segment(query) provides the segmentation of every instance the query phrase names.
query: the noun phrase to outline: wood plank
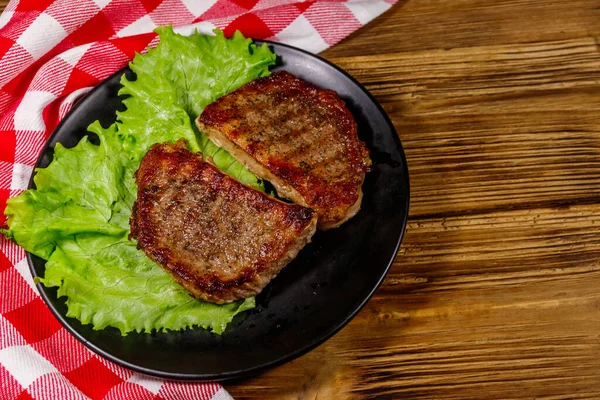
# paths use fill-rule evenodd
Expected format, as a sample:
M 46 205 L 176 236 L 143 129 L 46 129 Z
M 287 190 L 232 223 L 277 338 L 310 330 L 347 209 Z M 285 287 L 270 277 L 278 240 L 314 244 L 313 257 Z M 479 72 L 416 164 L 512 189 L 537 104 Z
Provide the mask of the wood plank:
M 534 0 L 498 0 L 494 1 L 482 0 L 401 0 L 384 14 L 356 32 L 347 39 L 323 53 L 327 58 L 383 54 L 406 51 L 441 49 L 538 42 L 600 36 L 600 8 L 595 0 L 546 1 Z
M 597 204 L 570 207 L 504 211 L 490 214 L 414 220 L 410 222 L 402 249 L 389 275 L 369 303 L 349 325 L 327 342 L 303 357 L 251 379 L 225 384 L 234 398 L 321 399 L 414 398 L 594 398 L 600 396 L 600 357 L 600 291 L 600 217 Z
M 362 82 L 380 102 L 392 119 L 404 145 L 411 177 L 411 215 L 461 214 L 503 208 L 519 208 L 596 201 L 600 196 L 600 56 L 595 39 L 590 38 L 518 45 L 505 45 L 432 51 L 398 52 L 377 56 L 336 57 L 331 59 Z

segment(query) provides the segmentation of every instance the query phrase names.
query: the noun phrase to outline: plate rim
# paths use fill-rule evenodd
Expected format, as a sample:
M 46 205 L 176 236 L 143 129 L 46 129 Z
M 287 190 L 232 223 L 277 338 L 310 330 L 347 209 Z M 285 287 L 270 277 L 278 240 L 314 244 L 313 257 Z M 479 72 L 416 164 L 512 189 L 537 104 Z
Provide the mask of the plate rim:
M 303 355 L 323 344 L 347 325 L 365 306 L 386 277 L 397 255 L 406 231 L 409 216 L 410 198 L 410 183 L 408 167 L 404 149 L 397 131 L 392 121 L 381 105 L 369 91 L 351 75 L 340 67 L 320 56 L 290 45 L 266 40 L 251 40 L 258 46 L 264 44 L 272 48 L 282 47 L 292 51 L 301 53 L 334 69 L 348 79 L 366 95 L 382 116 L 386 124 L 395 134 L 393 138 L 400 152 L 400 162 L 406 187 L 404 210 L 405 217 L 402 222 L 400 232 L 392 254 L 375 285 L 370 289 L 368 293 L 349 314 L 338 323 L 333 325 L 316 338 L 305 345 L 274 360 L 241 370 L 230 371 L 213 374 L 196 374 L 160 371 L 131 363 L 101 349 L 74 329 L 68 321 L 71 317 L 63 316 L 52 304 L 45 286 L 41 283 L 35 283 L 39 293 L 46 305 L 64 328 L 87 348 L 96 354 L 118 365 L 149 376 L 172 380 L 190 382 L 212 382 L 244 378 L 286 363 Z M 38 156 L 28 183 L 27 189 L 35 188 L 34 178 L 48 148 L 50 143 L 80 104 L 102 88 L 102 84 L 116 76 L 120 76 L 130 69 L 127 65 L 102 80 L 75 102 L 72 107 L 57 125 L 42 147 Z M 29 269 L 34 279 L 38 277 L 34 267 L 33 253 L 26 252 L 26 257 Z

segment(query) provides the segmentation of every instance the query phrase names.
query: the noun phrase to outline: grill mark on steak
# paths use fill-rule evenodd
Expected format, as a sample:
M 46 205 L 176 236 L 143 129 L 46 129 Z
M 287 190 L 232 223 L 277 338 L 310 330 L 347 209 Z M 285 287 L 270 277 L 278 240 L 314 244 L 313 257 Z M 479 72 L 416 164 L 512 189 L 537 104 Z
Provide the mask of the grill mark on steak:
M 226 175 L 185 148 L 185 144 L 181 141 L 176 144 L 155 144 L 145 155 L 136 174 L 138 193 L 130 222 L 132 238 L 137 238 L 139 248 L 162 267 L 195 297 L 221 304 L 258 294 L 268 283 L 310 240 L 316 229 L 317 217 L 313 211 L 300 205 L 287 204 L 246 186 Z
M 362 197 L 362 184 L 370 162 L 366 146 L 358 139 L 356 123 L 344 103 L 334 91 L 318 88 L 285 71 L 279 71 L 265 78 L 256 79 L 207 106 L 196 122 L 200 131 L 208 135 L 213 142 L 224 148 L 258 176 L 271 182 L 281 196 L 300 204 L 314 209 L 318 214 L 320 230 L 339 226 L 358 212 Z

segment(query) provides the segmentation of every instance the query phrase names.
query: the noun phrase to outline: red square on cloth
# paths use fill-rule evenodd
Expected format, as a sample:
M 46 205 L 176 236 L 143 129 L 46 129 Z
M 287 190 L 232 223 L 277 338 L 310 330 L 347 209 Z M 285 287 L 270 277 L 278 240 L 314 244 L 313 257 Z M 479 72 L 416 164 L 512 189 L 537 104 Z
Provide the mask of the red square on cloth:
M 28 318 L 28 312 L 32 310 L 25 309 L 20 312 L 16 311 L 26 306 L 35 300 L 37 295 L 33 290 L 26 282 L 21 273 L 28 273 L 26 261 L 22 260 L 18 265 L 20 272 L 16 268 L 10 268 L 0 274 L 0 284 L 3 289 L 2 296 L 0 299 L 0 313 L 20 331 L 21 325 L 29 322 L 22 320 Z
M 15 400 L 36 400 L 25 390 L 24 389 L 21 393 Z
M 252 13 L 248 13 L 241 16 L 232 21 L 223 31 L 226 37 L 231 37 L 237 29 L 247 37 L 258 39 L 265 39 L 270 37 L 274 34 L 265 23 L 258 17 Z
M 1 274 L 9 269 L 13 267 L 12 264 L 5 255 L 1 252 L 0 253 L 0 274 Z M 4 198 L 0 196 L 0 203 L 3 199 Z
M 101 11 L 76 30 L 68 37 L 74 45 L 79 45 L 104 40 L 112 36 L 116 33 L 113 28 L 111 23 L 102 11 Z
M 51 313 L 41 299 L 38 297 L 25 305 L 17 308 L 5 314 L 4 317 L 15 326 L 28 343 L 33 343 L 47 338 L 51 336 L 61 329 L 61 325 Z M 28 286 L 26 290 L 32 291 Z
M 0 350 L 15 346 L 25 346 L 28 344 L 19 332 L 10 322 L 0 315 L 0 332 L 2 332 L 2 335 L 0 335 Z
M 31 11 L 44 11 L 48 6 L 54 2 L 54 0 L 37 0 L 33 1 L 19 1 L 14 11 L 20 12 Z
M 0 161 L 10 162 L 14 161 L 15 154 L 16 138 L 15 132 L 12 130 L 5 130 L 0 132 L 0 143 L 3 143 L 0 147 Z M 2 197 L 0 197 L 0 200 L 2 200 Z
M 295 3 L 295 5 L 302 13 L 306 11 L 306 10 L 316 2 L 312 1 L 305 1 L 307 2 L 303 2 Z
M 105 366 L 94 356 L 79 367 L 69 372 L 64 373 L 65 377 L 70 381 L 86 395 L 93 399 L 103 399 L 111 389 L 118 384 L 124 381 L 116 375 Z
M 230 0 L 241 7 L 245 8 L 247 10 L 251 10 L 259 1 L 260 0 Z
M 143 6 L 148 14 L 155 10 L 162 2 L 164 0 L 142 0 L 140 1 Z
M 131 37 L 120 38 L 112 39 L 111 42 L 119 51 L 126 55 L 129 59 L 133 59 L 136 52 L 141 53 L 150 43 L 153 39 L 158 36 L 154 33 L 146 33 L 148 34 L 138 35 Z
M 68 82 L 67 82 L 63 91 L 64 94 L 68 94 L 73 92 L 78 89 L 89 86 L 93 86 L 99 83 L 98 79 L 77 67 L 72 69 Z
M 47 359 L 51 360 L 55 367 L 62 373 L 68 372 L 80 367 L 91 358 L 93 357 L 92 353 L 72 335 L 64 329 L 60 329 L 55 334 L 44 340 L 32 344 L 31 346 L 40 354 Z
M 139 0 L 114 0 L 107 4 L 101 13 L 103 14 L 110 23 L 113 31 L 117 33 L 122 29 L 144 17 L 148 12 L 141 3 Z M 108 38 L 111 36 L 107 36 L 104 38 Z
M 12 39 L 2 36 L 0 36 L 0 54 L 2 54 L 3 55 L 7 53 L 10 48 L 15 43 Z

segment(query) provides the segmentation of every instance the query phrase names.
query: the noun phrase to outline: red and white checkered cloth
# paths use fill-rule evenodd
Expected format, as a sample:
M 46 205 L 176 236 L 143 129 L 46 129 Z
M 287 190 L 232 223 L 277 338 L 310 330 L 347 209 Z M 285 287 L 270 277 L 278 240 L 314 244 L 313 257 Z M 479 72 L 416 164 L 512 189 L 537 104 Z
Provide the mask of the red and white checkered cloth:
M 21 193 L 26 187 L 41 148 L 57 124 L 81 95 L 132 60 L 135 53 L 155 44 L 158 38 L 152 31 L 156 26 L 171 24 L 181 33 L 189 33 L 195 28 L 208 34 L 217 26 L 228 36 L 238 29 L 247 37 L 280 41 L 317 53 L 336 43 L 392 6 L 396 0 L 331 1 L 251 0 L 12 0 L 0 17 L 0 226 L 5 224 L 4 211 L 7 199 Z M 232 399 L 219 384 L 181 383 L 151 378 L 116 365 L 92 353 L 68 333 L 51 314 L 39 296 L 30 274 L 23 250 L 0 235 L 0 399 L 175 399 Z

